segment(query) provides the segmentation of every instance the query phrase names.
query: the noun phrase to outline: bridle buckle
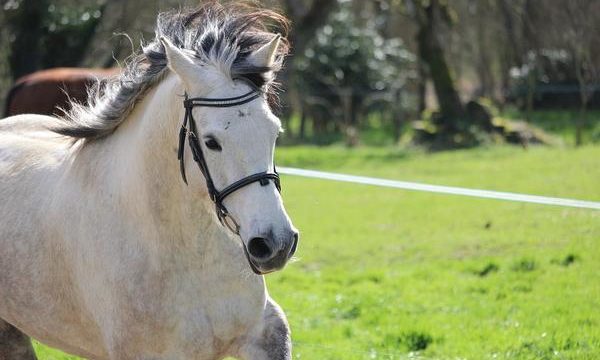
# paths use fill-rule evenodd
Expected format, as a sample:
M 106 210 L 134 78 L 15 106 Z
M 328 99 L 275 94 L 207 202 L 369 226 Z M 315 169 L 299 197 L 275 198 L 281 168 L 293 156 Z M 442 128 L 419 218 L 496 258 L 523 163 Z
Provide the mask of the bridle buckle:
M 216 205 L 217 209 L 217 215 L 221 224 L 228 228 L 231 232 L 237 235 L 239 235 L 240 226 L 239 225 L 235 219 L 230 215 L 227 209 L 223 206 Z

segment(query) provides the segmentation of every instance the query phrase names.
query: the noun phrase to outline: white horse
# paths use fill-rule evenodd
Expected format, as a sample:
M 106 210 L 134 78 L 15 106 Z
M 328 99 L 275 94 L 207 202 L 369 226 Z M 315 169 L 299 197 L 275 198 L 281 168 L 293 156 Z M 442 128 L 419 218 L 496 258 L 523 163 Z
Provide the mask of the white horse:
M 62 122 L 54 117 L 23 115 L 0 120 L 0 360 L 35 359 L 28 336 L 54 347 L 89 359 L 219 359 L 229 356 L 245 359 L 291 359 L 290 331 L 284 313 L 268 295 L 262 274 L 282 268 L 295 250 L 298 235 L 285 211 L 275 181 L 272 152 L 281 126 L 266 102 L 273 89 L 271 82 L 287 50 L 285 42 L 265 29 L 264 22 L 283 19 L 272 12 L 211 4 L 197 10 L 159 14 L 155 40 L 127 64 L 123 74 L 94 95 L 90 107 L 76 107 Z M 206 179 L 196 165 L 188 143 L 182 143 L 187 184 L 182 179 L 177 158 L 178 134 L 185 113 L 183 95 L 206 98 L 225 107 L 195 106 L 184 134 L 196 138 L 209 174 Z M 207 183 L 212 180 L 216 192 L 250 175 L 269 173 L 235 189 L 219 204 L 239 227 L 239 236 L 220 224 Z

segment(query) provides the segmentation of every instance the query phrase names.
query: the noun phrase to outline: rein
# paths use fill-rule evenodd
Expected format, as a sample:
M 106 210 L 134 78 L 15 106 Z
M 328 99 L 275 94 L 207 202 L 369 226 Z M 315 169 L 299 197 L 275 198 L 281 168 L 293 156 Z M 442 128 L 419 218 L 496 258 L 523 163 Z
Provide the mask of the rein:
M 201 98 L 203 97 L 189 98 L 186 93 L 183 103 L 185 110 L 185 114 L 179 135 L 178 158 L 180 162 L 180 170 L 183 180 L 187 185 L 187 180 L 185 171 L 184 154 L 185 140 L 187 139 L 194 159 L 205 179 L 209 196 L 215 205 L 215 210 L 220 223 L 225 226 L 235 234 L 239 235 L 240 227 L 236 220 L 232 217 L 223 203 L 224 199 L 234 192 L 242 188 L 255 182 L 259 182 L 261 186 L 267 186 L 271 180 L 275 185 L 278 191 L 281 193 L 280 178 L 273 164 L 273 172 L 266 171 L 253 174 L 245 177 L 231 184 L 220 190 L 217 190 L 210 174 L 199 140 L 197 128 L 192 113 L 193 107 L 231 107 L 244 104 L 258 98 L 261 94 L 258 89 L 254 89 L 249 92 L 241 96 L 226 98 Z M 257 273 L 259 272 L 250 261 L 251 268 Z M 243 244 L 244 250 L 248 256 L 247 250 L 245 244 Z

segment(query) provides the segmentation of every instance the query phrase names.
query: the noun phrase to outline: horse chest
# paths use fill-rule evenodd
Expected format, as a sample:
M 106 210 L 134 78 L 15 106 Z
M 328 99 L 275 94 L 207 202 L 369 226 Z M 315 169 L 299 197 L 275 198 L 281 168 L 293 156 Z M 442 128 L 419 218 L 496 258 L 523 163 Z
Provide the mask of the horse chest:
M 261 320 L 266 302 L 266 295 L 262 278 L 253 276 L 249 279 L 210 276 L 192 271 L 174 271 L 161 273 L 146 272 L 132 277 L 127 285 L 120 290 L 118 303 L 120 325 L 110 330 L 128 335 L 119 339 L 133 352 L 139 351 L 161 353 L 174 351 L 190 354 L 206 354 L 208 358 L 231 347 Z

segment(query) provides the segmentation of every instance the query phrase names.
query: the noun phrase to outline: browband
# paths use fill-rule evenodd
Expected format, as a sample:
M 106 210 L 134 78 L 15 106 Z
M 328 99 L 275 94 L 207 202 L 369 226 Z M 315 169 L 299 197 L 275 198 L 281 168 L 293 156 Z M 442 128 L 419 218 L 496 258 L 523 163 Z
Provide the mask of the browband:
M 244 104 L 249 102 L 259 97 L 260 97 L 261 93 L 256 90 L 252 90 L 246 94 L 235 97 L 225 98 L 206 98 L 200 97 L 192 98 L 188 98 L 186 93 L 185 95 L 184 106 L 187 110 L 187 108 L 191 108 L 195 106 L 212 107 L 231 107 Z

